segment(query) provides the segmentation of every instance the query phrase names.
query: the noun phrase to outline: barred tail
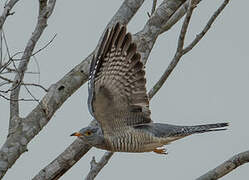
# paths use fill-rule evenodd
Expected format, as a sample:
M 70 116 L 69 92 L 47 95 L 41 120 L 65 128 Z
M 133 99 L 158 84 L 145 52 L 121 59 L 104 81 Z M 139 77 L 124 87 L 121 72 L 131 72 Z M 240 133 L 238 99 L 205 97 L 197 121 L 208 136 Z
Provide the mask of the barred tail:
M 186 136 L 188 136 L 192 134 L 202 133 L 214 131 L 220 131 L 225 130 L 227 129 L 223 127 L 226 127 L 230 124 L 226 123 L 207 124 L 203 125 L 187 126 L 182 126 L 167 124 L 157 123 L 154 123 L 150 124 L 146 124 L 133 127 L 136 129 L 146 130 L 146 131 L 151 133 L 155 135 L 154 136 L 161 138 L 167 138 L 172 139 L 169 141 L 171 141 L 182 138 Z
M 220 131 L 225 130 L 228 128 L 224 128 L 222 127 L 226 127 L 230 125 L 227 123 L 217 123 L 215 124 L 210 124 L 200 125 L 190 126 L 186 126 L 182 129 L 183 131 L 178 133 L 184 133 L 184 134 L 188 135 L 198 133 L 202 133 L 214 131 Z M 185 133 L 184 132 L 185 130 Z
M 223 127 L 226 127 L 230 124 L 226 123 L 218 123 L 214 124 L 197 125 L 193 126 L 180 126 L 168 125 L 164 125 L 163 127 L 158 124 L 157 126 L 160 127 L 160 132 L 156 133 L 158 137 L 166 138 L 164 140 L 165 142 L 163 143 L 167 144 L 171 142 L 193 134 L 206 133 L 206 132 L 219 131 L 225 130 L 227 129 Z

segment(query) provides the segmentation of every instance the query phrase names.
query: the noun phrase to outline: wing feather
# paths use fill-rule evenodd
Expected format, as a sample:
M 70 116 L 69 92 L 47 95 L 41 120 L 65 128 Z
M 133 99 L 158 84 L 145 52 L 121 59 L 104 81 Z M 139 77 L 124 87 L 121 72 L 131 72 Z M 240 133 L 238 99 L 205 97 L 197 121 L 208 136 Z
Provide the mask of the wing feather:
M 137 50 L 136 44 L 132 42 L 132 38 L 130 33 L 126 33 L 126 28 L 118 23 L 109 30 L 106 31 L 97 53 L 92 62 L 90 70 L 89 91 L 89 96 L 88 103 L 90 112 L 100 124 L 104 133 L 111 133 L 114 131 L 119 131 L 123 128 L 124 129 L 128 126 L 132 126 L 151 122 L 150 116 L 149 103 L 145 85 L 146 83 L 144 67 L 141 61 L 141 57 Z

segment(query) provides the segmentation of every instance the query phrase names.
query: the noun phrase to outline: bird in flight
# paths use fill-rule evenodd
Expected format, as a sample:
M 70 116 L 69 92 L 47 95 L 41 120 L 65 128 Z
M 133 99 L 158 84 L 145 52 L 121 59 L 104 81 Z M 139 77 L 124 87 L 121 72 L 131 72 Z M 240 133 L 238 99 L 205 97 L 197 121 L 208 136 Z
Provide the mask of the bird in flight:
M 91 114 L 97 122 L 97 126 L 90 125 L 82 129 L 78 132 L 71 134 L 79 137 L 92 146 L 114 152 L 149 152 L 153 151 L 160 154 L 166 154 L 166 149 L 163 147 L 171 142 L 193 134 L 224 130 L 228 123 L 222 123 L 188 126 L 182 126 L 159 123 L 154 123 L 150 116 L 149 101 L 146 89 L 146 83 L 144 67 L 141 61 L 141 56 L 137 50 L 136 43 L 132 42 L 132 37 L 130 33 L 126 33 L 126 27 L 118 23 L 111 28 L 106 30 L 97 52 L 94 57 L 91 63 L 88 87 L 89 94 L 88 101 L 88 107 Z

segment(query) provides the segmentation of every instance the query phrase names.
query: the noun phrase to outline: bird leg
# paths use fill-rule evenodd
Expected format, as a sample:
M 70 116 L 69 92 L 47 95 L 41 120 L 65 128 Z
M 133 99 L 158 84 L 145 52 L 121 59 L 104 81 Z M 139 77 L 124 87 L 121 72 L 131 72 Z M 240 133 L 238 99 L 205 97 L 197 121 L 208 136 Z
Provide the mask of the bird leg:
M 162 147 L 160 148 L 156 148 L 152 151 L 159 154 L 166 154 L 164 155 L 168 154 L 166 150 L 166 148 Z

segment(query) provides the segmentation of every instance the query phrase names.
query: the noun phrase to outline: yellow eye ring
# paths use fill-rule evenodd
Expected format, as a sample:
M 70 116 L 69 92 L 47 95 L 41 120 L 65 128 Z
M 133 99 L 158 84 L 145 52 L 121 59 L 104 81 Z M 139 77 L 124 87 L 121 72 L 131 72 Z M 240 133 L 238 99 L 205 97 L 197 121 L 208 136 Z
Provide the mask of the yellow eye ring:
M 86 131 L 85 134 L 87 136 L 89 136 L 93 133 L 90 131 Z

